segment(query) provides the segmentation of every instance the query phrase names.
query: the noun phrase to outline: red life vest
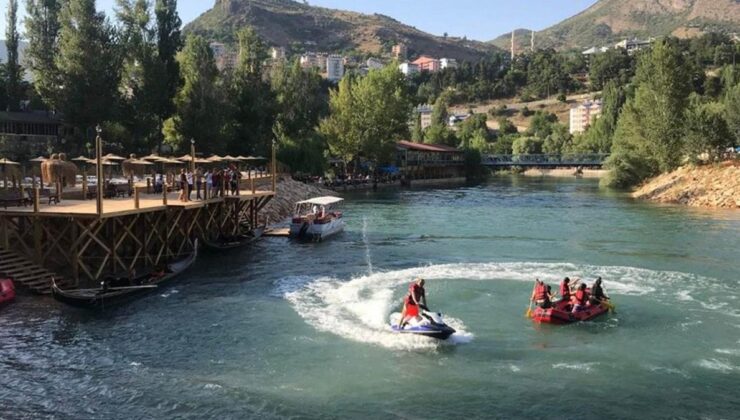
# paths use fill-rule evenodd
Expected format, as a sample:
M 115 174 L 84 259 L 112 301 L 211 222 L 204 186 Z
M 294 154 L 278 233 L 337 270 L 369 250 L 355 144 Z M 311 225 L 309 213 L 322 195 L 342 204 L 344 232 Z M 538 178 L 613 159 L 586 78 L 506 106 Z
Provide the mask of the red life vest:
M 543 283 L 541 283 L 537 285 L 535 293 L 535 300 L 546 300 L 548 296 L 547 295 L 547 286 Z
M 584 290 L 578 290 L 575 295 L 576 299 L 576 303 L 580 305 L 585 305 L 588 296 L 586 291 Z
M 562 298 L 563 299 L 568 300 L 570 297 L 570 292 L 569 283 L 562 282 L 560 286 L 560 294 Z

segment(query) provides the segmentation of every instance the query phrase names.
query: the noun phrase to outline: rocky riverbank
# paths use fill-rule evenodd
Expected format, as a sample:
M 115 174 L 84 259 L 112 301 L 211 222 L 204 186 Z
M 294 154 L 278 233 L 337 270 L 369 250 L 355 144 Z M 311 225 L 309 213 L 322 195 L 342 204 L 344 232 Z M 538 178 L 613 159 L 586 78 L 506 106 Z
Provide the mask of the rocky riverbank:
M 636 198 L 668 203 L 681 204 L 698 207 L 725 208 L 740 209 L 740 161 L 730 161 L 719 164 L 694 167 L 696 166 L 685 166 L 672 172 L 661 175 L 650 180 L 631 195 Z
M 603 169 L 582 169 L 579 173 L 577 168 L 544 169 L 536 168 L 526 170 L 523 174 L 526 176 L 536 176 L 559 177 L 566 177 L 599 178 L 603 177 L 608 171 Z
M 264 218 L 268 224 L 278 223 L 291 216 L 296 202 L 318 196 L 337 195 L 336 192 L 320 187 L 296 181 L 287 176 L 280 179 L 276 187 L 277 191 L 275 196 L 261 212 L 260 219 Z

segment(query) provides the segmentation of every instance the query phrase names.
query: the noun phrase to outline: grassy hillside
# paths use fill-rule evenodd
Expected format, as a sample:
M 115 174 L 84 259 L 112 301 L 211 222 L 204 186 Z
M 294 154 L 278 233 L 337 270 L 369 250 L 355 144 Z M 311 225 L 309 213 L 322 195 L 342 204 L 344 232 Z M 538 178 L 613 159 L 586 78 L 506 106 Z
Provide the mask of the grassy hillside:
M 740 0 L 600 0 L 584 11 L 554 26 L 537 33 L 537 47 L 552 47 L 560 49 L 581 48 L 606 45 L 625 38 L 634 36 L 644 38 L 671 35 L 682 37 L 696 36 L 706 32 L 740 32 Z M 502 48 L 510 48 L 510 33 L 501 36 L 491 43 Z M 521 36 L 517 33 L 519 47 L 529 46 L 529 35 Z
M 407 43 L 411 55 L 427 54 L 439 57 L 449 57 L 461 60 L 475 60 L 495 49 L 492 45 L 481 42 L 435 36 L 406 25 L 390 17 L 378 14 L 370 15 L 311 6 L 291 0 L 216 0 L 214 7 L 186 26 L 185 31 L 203 35 L 210 39 L 233 42 L 234 31 L 251 24 L 270 45 L 290 47 L 297 51 L 312 50 L 331 52 L 343 52 L 353 50 L 366 54 L 390 54 L 391 46 L 398 42 Z

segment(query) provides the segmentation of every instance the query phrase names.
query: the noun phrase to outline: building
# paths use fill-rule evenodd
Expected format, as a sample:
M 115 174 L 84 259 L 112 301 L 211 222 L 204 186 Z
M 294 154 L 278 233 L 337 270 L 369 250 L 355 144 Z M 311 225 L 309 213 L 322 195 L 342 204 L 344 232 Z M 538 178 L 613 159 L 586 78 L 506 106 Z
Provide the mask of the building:
M 286 49 L 283 47 L 272 47 L 270 50 L 270 54 L 271 58 L 275 61 L 282 61 L 286 59 Z
M 423 144 L 406 141 L 397 142 L 396 151 L 397 161 L 396 163 L 402 174 L 409 180 L 417 179 L 450 178 L 464 176 L 464 152 L 456 148 L 443 145 Z
M 436 72 L 440 70 L 440 60 L 436 59 L 432 57 L 426 56 L 423 55 L 416 60 L 412 62 L 414 64 L 418 66 L 420 72 L 428 71 L 429 72 Z
M 318 53 L 316 54 L 318 67 L 320 73 L 327 73 L 328 67 L 328 62 L 329 54 L 325 53 Z
M 442 58 L 438 61 L 440 61 L 440 68 L 443 69 L 452 68 L 456 68 L 458 67 L 458 63 L 456 59 L 448 58 Z
M 627 50 L 628 54 L 632 54 L 650 47 L 654 41 L 654 39 L 644 40 L 640 40 L 636 38 L 632 38 L 630 39 L 626 39 L 616 44 L 615 43 L 615 48 L 622 48 Z
M 383 62 L 376 58 L 370 58 L 366 61 L 366 65 L 369 70 L 373 70 L 382 69 L 384 66 Z
M 418 65 L 411 63 L 406 62 L 399 65 L 399 69 L 404 75 L 408 77 L 419 73 L 419 69 Z
M 326 59 L 326 72 L 328 80 L 336 82 L 342 79 L 345 71 L 343 58 L 339 55 L 328 55 Z
M 570 109 L 570 134 L 582 133 L 589 127 L 593 120 L 601 115 L 602 109 L 602 102 L 599 100 L 592 101 L 588 100 Z
M 49 146 L 56 148 L 60 144 L 64 143 L 66 137 L 71 137 L 74 133 L 74 129 L 64 123 L 58 114 L 43 111 L 34 111 L 30 112 L 0 112 L 0 136 L 7 140 L 0 143 L 0 155 L 6 157 L 47 155 Z
M 220 72 L 228 69 L 232 69 L 236 67 L 237 59 L 237 53 L 229 51 L 225 44 L 218 42 L 211 42 L 209 45 L 212 51 L 216 65 Z
M 313 68 L 319 67 L 319 59 L 316 53 L 305 53 L 300 56 L 300 64 L 304 69 Z
M 433 106 L 428 104 L 419 105 L 416 109 L 416 111 L 419 116 L 421 129 L 423 130 L 427 128 L 432 125 Z
M 587 56 L 585 57 L 590 57 L 597 54 L 603 53 L 609 50 L 609 48 L 607 47 L 593 47 L 586 50 L 582 51 L 582 55 Z
M 406 61 L 408 57 L 408 49 L 406 45 L 402 43 L 401 43 L 394 45 L 392 48 L 392 55 L 395 60 L 402 61 Z

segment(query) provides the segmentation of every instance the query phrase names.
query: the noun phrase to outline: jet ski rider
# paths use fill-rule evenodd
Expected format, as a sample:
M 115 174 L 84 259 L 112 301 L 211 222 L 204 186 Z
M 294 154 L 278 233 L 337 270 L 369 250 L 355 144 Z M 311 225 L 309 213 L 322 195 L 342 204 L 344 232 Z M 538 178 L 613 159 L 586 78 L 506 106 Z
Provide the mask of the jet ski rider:
M 399 322 L 399 329 L 403 329 L 407 321 L 419 316 L 419 307 L 426 309 L 427 302 L 426 299 L 424 286 L 425 280 L 421 278 L 417 278 L 409 287 L 409 292 L 404 299 L 404 305 Z

